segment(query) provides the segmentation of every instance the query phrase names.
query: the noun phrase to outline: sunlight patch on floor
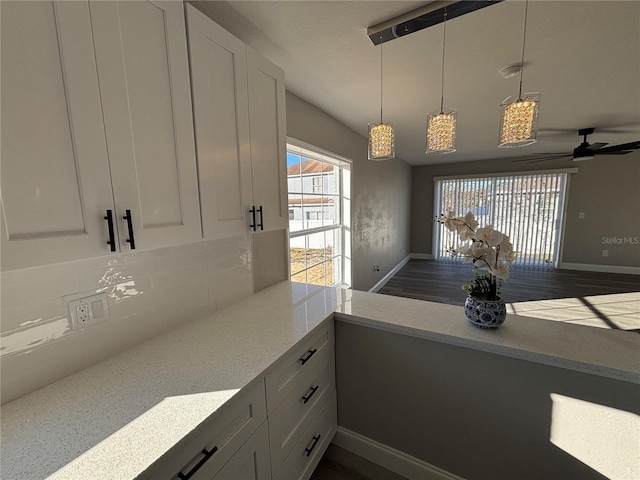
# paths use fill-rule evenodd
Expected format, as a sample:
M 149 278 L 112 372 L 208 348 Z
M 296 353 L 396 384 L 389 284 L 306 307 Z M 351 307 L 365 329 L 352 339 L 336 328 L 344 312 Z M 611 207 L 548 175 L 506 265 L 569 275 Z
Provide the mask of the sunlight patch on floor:
M 603 328 L 627 330 L 633 330 L 640 329 L 640 292 L 625 293 L 533 301 L 507 303 L 507 312 L 517 315 Z

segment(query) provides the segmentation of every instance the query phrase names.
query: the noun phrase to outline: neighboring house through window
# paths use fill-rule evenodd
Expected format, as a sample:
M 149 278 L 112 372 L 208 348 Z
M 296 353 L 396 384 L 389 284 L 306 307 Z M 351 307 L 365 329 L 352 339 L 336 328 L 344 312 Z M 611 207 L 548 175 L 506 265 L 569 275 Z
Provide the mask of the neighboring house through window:
M 350 166 L 349 162 L 334 155 L 290 139 L 287 150 L 288 195 L 290 238 L 290 268 L 292 281 L 330 286 L 337 285 L 350 285 L 351 281 L 349 207 L 350 209 Z

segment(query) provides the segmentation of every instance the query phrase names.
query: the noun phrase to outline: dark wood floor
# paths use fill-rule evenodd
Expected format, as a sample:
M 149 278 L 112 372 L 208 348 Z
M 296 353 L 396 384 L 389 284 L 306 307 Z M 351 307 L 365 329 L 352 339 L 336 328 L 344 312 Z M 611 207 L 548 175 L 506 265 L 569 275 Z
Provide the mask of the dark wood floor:
M 552 269 L 533 269 L 512 267 L 510 277 L 501 287 L 502 296 L 509 302 L 517 302 L 620 293 L 640 292 L 640 276 L 635 275 Z M 411 259 L 378 293 L 413 298 L 442 303 L 462 305 L 467 295 L 460 285 L 470 282 L 473 278 L 472 267 L 468 264 L 462 264 L 445 261 Z

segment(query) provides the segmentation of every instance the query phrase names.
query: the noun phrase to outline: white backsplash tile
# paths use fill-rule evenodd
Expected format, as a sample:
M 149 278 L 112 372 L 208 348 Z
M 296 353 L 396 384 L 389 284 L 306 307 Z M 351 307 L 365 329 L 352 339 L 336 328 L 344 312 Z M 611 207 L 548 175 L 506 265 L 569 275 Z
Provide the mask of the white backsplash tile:
M 2 404 L 118 353 L 219 308 L 247 297 L 253 293 L 251 257 L 251 236 L 247 235 L 212 241 L 206 241 L 148 251 L 133 252 L 7 272 L 1 275 L 0 359 Z M 67 308 L 68 297 L 83 293 L 91 293 L 106 292 L 110 319 L 78 330 L 71 330 Z

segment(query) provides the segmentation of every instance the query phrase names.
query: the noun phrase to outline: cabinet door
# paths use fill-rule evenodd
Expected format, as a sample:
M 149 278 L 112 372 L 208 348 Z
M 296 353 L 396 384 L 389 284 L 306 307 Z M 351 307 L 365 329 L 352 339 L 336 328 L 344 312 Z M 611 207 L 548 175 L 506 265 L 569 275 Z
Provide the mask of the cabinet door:
M 247 47 L 247 60 L 251 150 L 254 205 L 263 207 L 263 222 L 265 230 L 288 229 L 288 218 L 286 164 L 286 125 L 284 71 Z
M 242 446 L 222 469 L 214 476 L 212 480 L 267 480 L 271 478 L 271 471 L 269 455 L 269 443 L 267 423 L 265 422 L 246 443 Z
M 249 223 L 248 216 L 252 203 L 251 180 L 251 160 L 250 156 L 246 61 L 246 48 L 243 42 L 229 33 L 191 5 L 186 4 L 189 46 L 200 194 L 204 239 L 229 237 L 247 232 Z
M 1 180 L 2 202 L 0 212 L 2 263 L 2 271 L 93 256 L 109 254 L 107 226 L 103 218 L 107 209 L 113 209 L 113 205 L 88 4 L 84 2 L 39 2 L 1 1 L 1 72 Z
M 127 208 L 132 211 L 136 248 L 146 249 L 201 240 L 201 232 L 189 76 L 183 6 L 182 1 L 145 1 L 91 1 L 90 6 L 113 189 L 119 225 L 121 249 L 127 251 L 127 224 L 122 218 Z

